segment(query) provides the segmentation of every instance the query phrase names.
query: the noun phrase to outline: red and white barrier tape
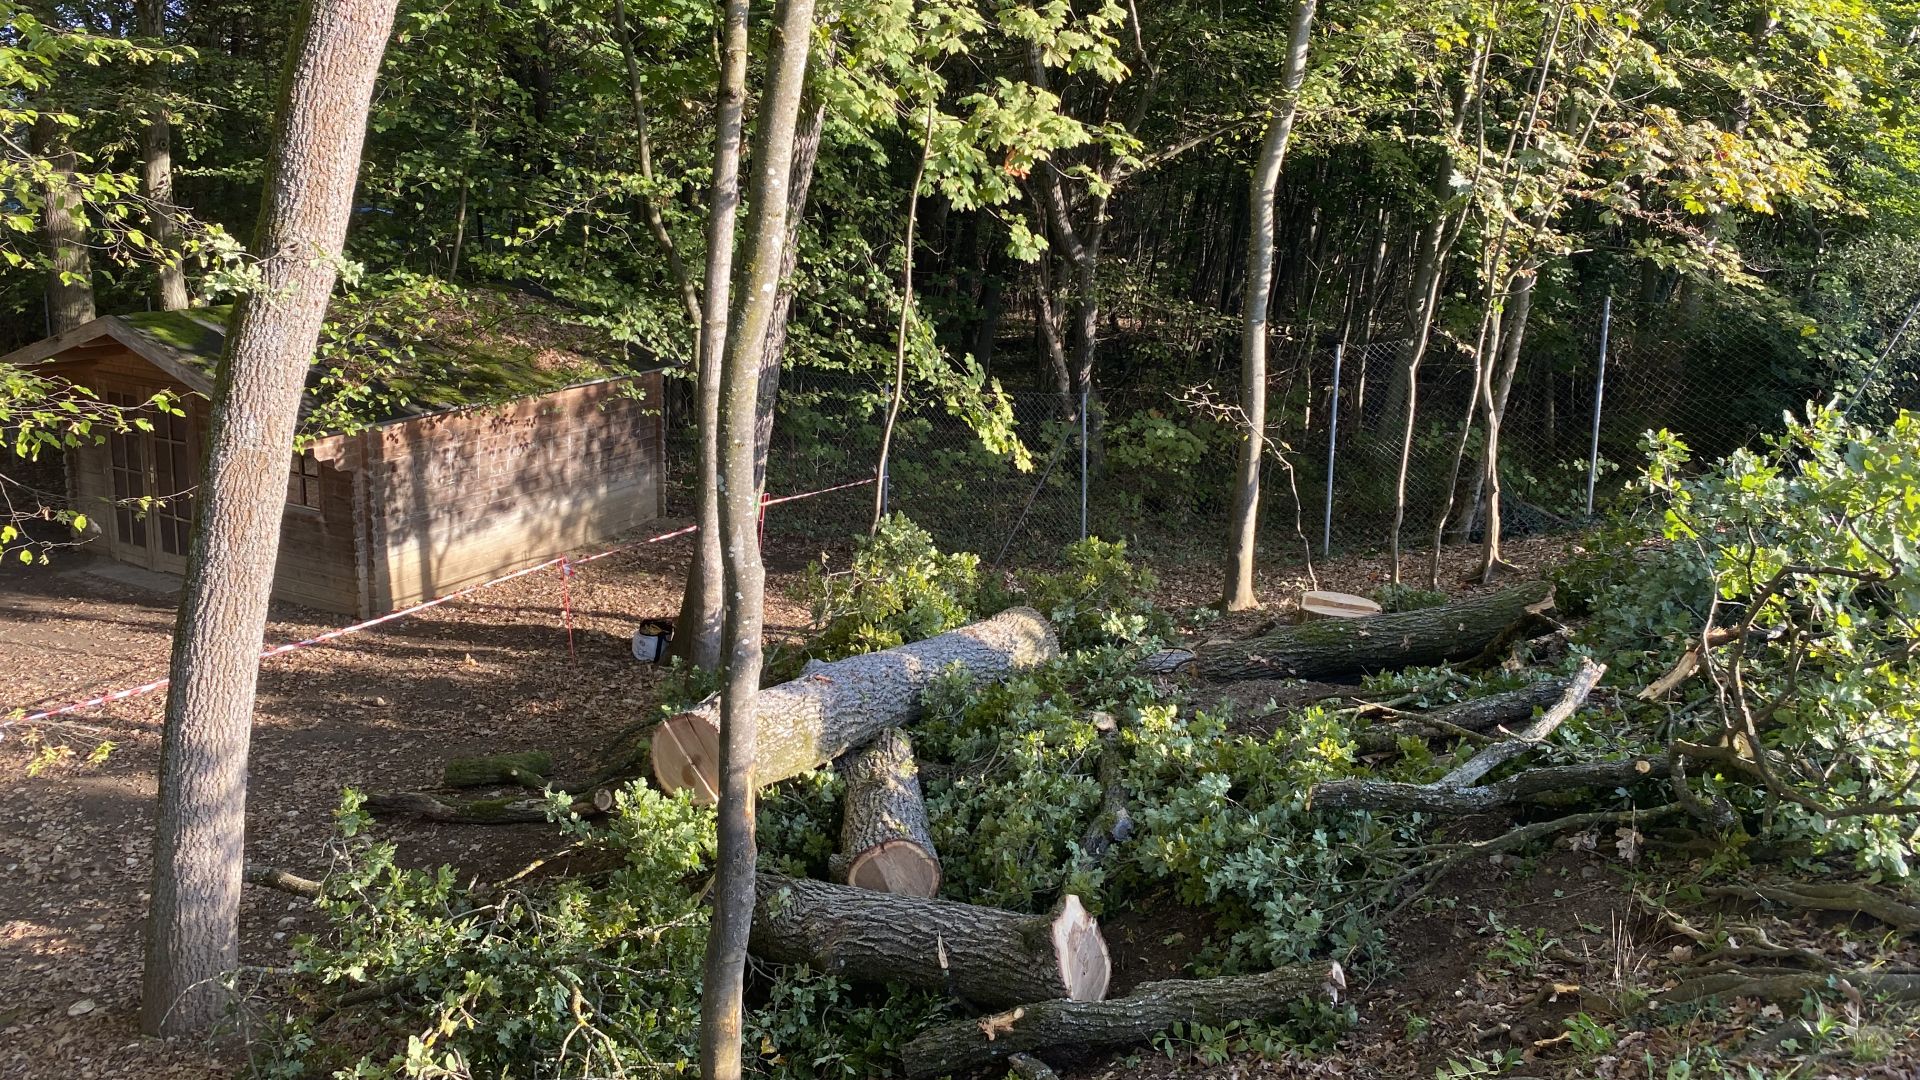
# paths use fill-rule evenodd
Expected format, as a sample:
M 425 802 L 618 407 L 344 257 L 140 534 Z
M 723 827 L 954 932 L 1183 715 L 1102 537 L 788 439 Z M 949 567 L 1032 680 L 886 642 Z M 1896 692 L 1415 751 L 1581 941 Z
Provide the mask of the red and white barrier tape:
M 327 631 L 309 638 L 263 649 L 258 658 L 262 661 L 303 648 L 318 645 L 393 621 L 497 585 L 557 566 L 562 569 L 562 599 L 569 639 L 569 653 L 573 656 L 573 638 L 568 581 L 581 565 L 656 543 L 680 537 L 698 531 L 697 524 L 578 558 L 561 556 L 397 610 L 366 621 Z M 118 690 L 56 708 L 34 712 L 13 720 L 0 719 L 0 728 L 16 724 L 42 721 L 151 693 L 169 686 L 171 678 L 164 677 L 139 686 Z M 863 480 L 764 501 L 762 507 L 809 498 L 874 483 L 873 477 Z

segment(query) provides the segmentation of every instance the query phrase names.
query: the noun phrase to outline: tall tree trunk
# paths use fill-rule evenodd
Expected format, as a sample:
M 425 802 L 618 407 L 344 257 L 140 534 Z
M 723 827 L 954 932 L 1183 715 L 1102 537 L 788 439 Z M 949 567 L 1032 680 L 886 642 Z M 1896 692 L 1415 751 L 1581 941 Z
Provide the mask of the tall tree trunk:
M 703 1080 L 737 1080 L 742 1074 L 741 1042 L 745 966 L 755 898 L 755 700 L 761 675 L 764 574 L 757 533 L 758 492 L 754 478 L 760 366 L 776 313 L 788 233 L 788 194 L 812 28 L 814 0 L 782 0 L 776 9 L 771 59 L 753 146 L 748 253 L 725 338 L 718 436 L 724 449 L 721 530 L 726 603 L 724 637 L 726 666 L 721 695 L 720 770 L 718 837 L 712 923 L 706 950 L 702 999 L 701 1068 Z
M 1260 466 L 1265 454 L 1268 311 L 1273 279 L 1275 195 L 1297 109 L 1317 0 L 1296 0 L 1281 97 L 1267 130 L 1249 189 L 1250 223 L 1242 318 L 1242 402 L 1248 429 L 1238 462 L 1233 513 L 1229 526 L 1229 558 L 1221 605 L 1230 612 L 1259 606 L 1252 582 L 1258 521 Z
M 718 669 L 722 657 L 723 585 L 720 492 L 720 451 L 721 371 L 727 335 L 735 228 L 739 202 L 739 170 L 748 46 L 746 0 L 725 0 L 721 71 L 716 92 L 714 166 L 710 187 L 704 303 L 695 354 L 698 368 L 697 437 L 699 441 L 694 552 L 669 654 L 700 668 Z
M 696 352 L 702 337 L 702 306 L 699 291 L 666 224 L 651 190 L 654 179 L 649 111 L 646 103 L 645 86 L 627 22 L 624 0 L 614 0 L 615 30 L 620 42 L 627 80 L 628 93 L 638 144 L 640 173 L 649 189 L 641 196 L 642 209 L 650 232 L 667 262 L 670 274 L 694 332 Z M 696 371 L 699 362 L 696 354 Z
M 767 338 L 761 352 L 755 432 L 755 490 L 765 492 L 780 378 L 788 341 L 788 323 L 795 295 L 793 277 L 800 249 L 799 239 L 824 129 L 827 107 L 821 100 L 802 112 L 795 139 L 790 183 L 787 196 L 787 230 L 783 252 L 779 288 Z
M 157 266 L 156 303 L 161 310 L 180 310 L 190 304 L 179 248 L 179 228 L 175 213 L 171 172 L 170 115 L 165 103 L 165 68 L 159 63 L 148 64 L 149 114 L 143 142 L 143 181 L 149 205 L 149 224 L 162 261 Z M 166 0 L 139 0 L 137 14 L 139 35 L 158 44 L 164 40 Z
M 1537 272 L 1529 271 L 1519 276 L 1512 289 L 1511 310 L 1504 321 L 1506 326 L 1497 383 L 1489 376 L 1487 389 L 1483 393 L 1485 442 L 1480 481 L 1484 492 L 1485 524 L 1480 571 L 1481 583 L 1490 583 L 1498 570 L 1509 568 L 1501 556 L 1501 493 L 1499 451 L 1504 416 L 1519 363 L 1528 323 Z
M 31 128 L 34 153 L 47 161 L 50 166 L 43 225 L 52 266 L 45 289 L 50 334 L 58 334 L 92 320 L 96 316 L 91 278 L 91 262 L 76 184 L 77 155 L 66 143 L 60 127 L 50 116 L 41 116 Z
M 897 325 L 894 381 L 882 431 L 877 467 L 870 535 L 876 534 L 885 509 L 887 472 L 892 438 L 904 397 L 908 335 L 911 324 L 914 301 L 914 278 L 915 238 L 921 185 L 932 149 L 931 140 L 935 111 L 930 101 L 927 112 L 925 129 L 922 134 L 922 148 L 910 190 L 903 232 L 901 283 L 901 310 Z
M 291 42 L 257 239 L 259 284 L 236 305 L 215 384 L 196 522 L 174 637 L 155 820 L 154 873 L 142 997 L 142 1028 L 157 1035 L 202 1032 L 219 1018 L 226 1000 L 218 978 L 235 967 L 244 835 L 248 748 L 260 648 L 274 572 L 298 403 L 325 315 L 350 214 L 372 90 L 398 0 L 311 0 L 300 34 Z

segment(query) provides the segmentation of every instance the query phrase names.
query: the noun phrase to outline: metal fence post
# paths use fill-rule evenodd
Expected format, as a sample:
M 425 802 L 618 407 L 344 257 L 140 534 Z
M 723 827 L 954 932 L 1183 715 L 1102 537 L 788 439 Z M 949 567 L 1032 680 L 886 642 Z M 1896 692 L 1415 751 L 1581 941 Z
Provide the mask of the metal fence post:
M 1084 541 L 1088 536 L 1088 411 L 1089 393 L 1087 388 L 1083 387 L 1080 404 L 1080 539 Z
M 1344 351 L 1344 341 L 1335 343 L 1332 367 L 1332 384 L 1329 405 L 1328 438 L 1326 474 L 1326 492 L 1324 509 L 1322 553 L 1324 558 L 1330 556 L 1333 503 L 1335 487 L 1335 470 L 1337 455 L 1341 376 Z
M 1598 370 L 1594 393 L 1589 466 L 1587 474 L 1585 507 L 1587 518 L 1593 517 L 1595 502 L 1595 491 L 1599 458 L 1599 444 L 1609 346 L 1611 311 L 1611 295 L 1604 299 L 1599 341 Z
M 882 518 L 889 513 L 890 493 L 890 462 L 882 462 L 879 479 L 880 489 L 880 509 Z

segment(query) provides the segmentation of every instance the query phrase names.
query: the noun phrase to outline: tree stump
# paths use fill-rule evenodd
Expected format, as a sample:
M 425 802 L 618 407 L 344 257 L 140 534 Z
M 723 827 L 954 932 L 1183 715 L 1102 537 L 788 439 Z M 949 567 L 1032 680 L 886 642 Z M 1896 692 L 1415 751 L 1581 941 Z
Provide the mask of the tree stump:
M 937 895 L 943 874 L 931 836 L 930 826 L 910 740 L 899 728 L 888 728 L 867 747 L 844 758 L 838 769 L 845 781 L 840 852 L 828 864 L 834 880 L 856 887 L 907 896 L 930 897 Z

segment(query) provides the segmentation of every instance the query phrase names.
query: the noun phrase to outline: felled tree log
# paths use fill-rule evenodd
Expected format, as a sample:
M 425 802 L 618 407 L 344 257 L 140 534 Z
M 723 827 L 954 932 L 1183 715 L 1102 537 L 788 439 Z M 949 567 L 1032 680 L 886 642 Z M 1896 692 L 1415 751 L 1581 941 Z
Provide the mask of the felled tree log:
M 1296 966 L 1256 975 L 1199 980 L 1172 980 L 1146 983 L 1127 997 L 1095 1002 L 1039 1001 L 993 1015 L 953 1021 L 927 1029 L 901 1048 L 907 1077 L 918 1078 L 962 1073 L 1017 1054 L 1061 1046 L 1090 1049 L 1117 1047 L 1142 1042 L 1178 1022 L 1217 1025 L 1278 1014 L 1302 997 L 1344 989 L 1344 978 L 1336 967 Z
M 752 952 L 773 963 L 798 963 L 856 980 L 900 983 L 941 991 L 987 1008 L 1058 998 L 1094 1002 L 1105 997 L 1111 962 L 1096 921 L 1071 894 L 1049 915 L 1035 916 L 938 899 L 907 897 L 816 881 L 762 873 L 751 936 Z
M 1537 710 L 1550 708 L 1562 697 L 1572 682 L 1567 678 L 1547 678 L 1518 689 L 1459 702 L 1372 727 L 1356 735 L 1356 742 L 1363 753 L 1379 753 L 1393 751 L 1401 738 L 1431 739 L 1455 736 L 1463 731 L 1484 734 L 1498 727 L 1517 724 L 1529 720 Z
M 1460 788 L 1366 780 L 1339 780 L 1316 785 L 1310 793 L 1310 805 L 1316 810 L 1367 809 L 1444 814 L 1474 814 L 1502 808 L 1527 800 L 1581 788 L 1628 787 L 1645 780 L 1663 778 L 1669 773 L 1663 757 L 1642 757 L 1620 760 L 1531 769 L 1490 785 Z
M 888 728 L 866 748 L 844 758 L 838 769 L 845 782 L 841 850 L 828 861 L 833 879 L 856 887 L 907 896 L 932 897 L 938 893 L 942 878 L 910 740 L 899 728 Z
M 754 700 L 759 728 L 755 771 L 760 784 L 775 783 L 825 763 L 872 739 L 886 728 L 907 724 L 919 718 L 921 691 L 953 663 L 964 666 L 978 679 L 996 679 L 1057 657 L 1058 642 L 1050 621 L 1033 609 L 1020 607 L 932 638 L 823 665 L 801 678 L 760 691 Z M 657 725 L 651 737 L 651 763 L 658 785 L 667 792 L 690 788 L 696 801 L 711 803 L 717 790 L 718 699 L 712 698 Z
M 547 799 L 537 796 L 484 799 L 460 802 L 446 801 L 424 793 L 408 792 L 368 796 L 363 807 L 377 818 L 412 817 L 442 823 L 471 824 L 517 824 L 549 821 Z M 590 800 L 578 800 L 572 806 L 573 812 L 586 816 L 602 813 L 607 809 Z
M 1199 675 L 1216 680 L 1267 678 L 1333 679 L 1386 670 L 1464 660 L 1478 656 L 1520 620 L 1551 609 L 1552 587 L 1545 581 L 1531 581 L 1495 592 L 1483 593 L 1434 608 L 1386 614 L 1355 620 L 1327 620 L 1281 627 L 1254 639 L 1200 646 L 1193 661 Z
M 1099 863 L 1114 843 L 1123 843 L 1130 839 L 1134 829 L 1122 776 L 1124 754 L 1119 745 L 1117 720 L 1110 713 L 1100 712 L 1093 715 L 1092 722 L 1101 735 L 1102 746 L 1095 773 L 1103 789 L 1101 810 L 1082 838 L 1080 848 L 1083 859 L 1090 865 Z
M 553 770 L 553 756 L 543 750 L 456 758 L 448 762 L 443 773 L 443 786 L 455 788 L 512 785 L 536 789 L 546 786 L 546 778 Z
M 1446 813 L 1471 813 L 1504 805 L 1529 796 L 1568 787 L 1628 784 L 1650 775 L 1655 767 L 1651 759 L 1535 770 L 1515 776 L 1502 785 L 1479 786 L 1482 779 L 1503 763 L 1539 747 L 1559 726 L 1582 706 L 1607 668 L 1587 658 L 1569 681 L 1556 702 L 1516 737 L 1488 745 L 1439 780 L 1426 785 L 1364 780 L 1342 780 L 1316 785 L 1309 795 L 1309 804 L 1322 809 L 1364 808 L 1413 810 Z

